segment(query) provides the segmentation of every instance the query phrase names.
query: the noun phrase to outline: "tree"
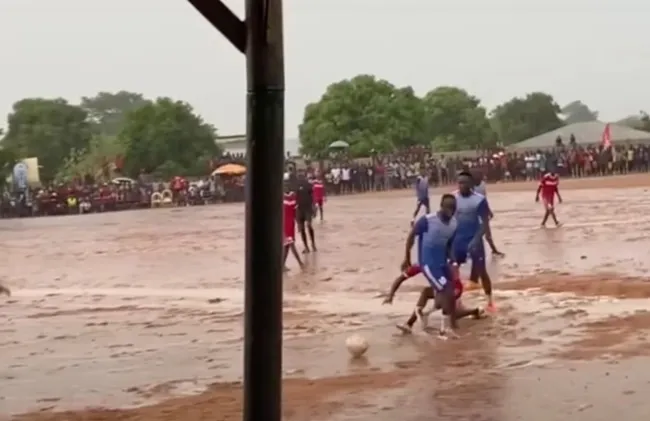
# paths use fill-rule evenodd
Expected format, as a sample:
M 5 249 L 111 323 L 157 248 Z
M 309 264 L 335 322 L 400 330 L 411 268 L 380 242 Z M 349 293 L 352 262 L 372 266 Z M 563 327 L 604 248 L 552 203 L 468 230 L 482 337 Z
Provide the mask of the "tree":
M 516 97 L 494 109 L 491 113 L 492 122 L 501 142 L 505 145 L 513 144 L 564 126 L 563 122 L 558 115 L 561 110 L 551 95 L 541 92 L 533 92 L 522 98 Z
M 65 181 L 75 178 L 80 178 L 89 175 L 95 178 L 101 178 L 105 179 L 112 177 L 115 163 L 118 158 L 123 156 L 126 150 L 126 146 L 123 141 L 115 136 L 99 135 L 93 136 L 87 148 L 82 150 L 72 150 L 57 173 L 56 180 Z
M 47 181 L 52 180 L 67 156 L 75 149 L 80 150 L 87 148 L 91 137 L 91 132 L 86 111 L 77 106 L 69 104 L 63 99 L 28 98 L 17 102 L 13 105 L 13 109 L 8 118 L 8 129 L 2 145 L 12 150 L 20 157 L 37 157 L 41 166 L 40 175 L 42 180 Z
M 135 176 L 142 170 L 149 173 L 157 173 L 162 176 L 181 175 L 203 175 L 208 171 L 207 162 L 220 152 L 216 142 L 216 131 L 214 127 L 204 122 L 202 118 L 194 113 L 193 108 L 187 103 L 166 98 L 160 98 L 130 112 L 125 116 L 123 128 L 118 138 L 125 144 L 124 161 L 125 173 Z
M 428 138 L 432 140 L 434 150 L 442 152 L 451 151 L 470 150 L 495 146 L 496 142 L 495 136 L 491 129 L 486 113 L 486 109 L 480 105 L 480 100 L 469 94 L 464 90 L 456 87 L 442 86 L 427 93 L 422 100 L 425 114 L 425 125 Z
M 571 124 L 584 122 L 597 121 L 598 119 L 598 111 L 592 111 L 590 108 L 580 101 L 574 101 L 563 107 L 561 111 L 565 116 L 564 121 L 566 125 Z
M 650 132 L 650 116 L 646 112 L 642 110 L 636 115 L 631 115 L 627 117 L 616 122 L 615 124 L 626 126 L 635 129 Z
M 142 94 L 125 91 L 121 91 L 114 93 L 106 92 L 102 91 L 92 97 L 82 97 L 80 106 L 87 111 L 89 118 L 99 133 L 110 136 L 117 136 L 121 130 L 124 120 L 126 114 L 150 102 L 150 101 L 144 98 Z
M 0 148 L 0 188 L 4 188 L 7 184 L 8 177 L 12 175 L 13 170 L 14 166 L 18 161 L 18 157 L 15 150 L 5 147 L 3 144 Z
M 332 142 L 339 140 L 346 141 L 350 146 L 350 152 L 356 156 L 368 156 L 372 151 L 387 152 L 399 147 L 425 143 L 424 132 L 423 108 L 421 102 L 410 87 L 398 88 L 388 82 L 371 75 L 360 75 L 350 79 L 340 81 L 329 86 L 319 101 L 307 105 L 302 123 L 299 127 L 301 153 L 314 157 L 322 156 Z

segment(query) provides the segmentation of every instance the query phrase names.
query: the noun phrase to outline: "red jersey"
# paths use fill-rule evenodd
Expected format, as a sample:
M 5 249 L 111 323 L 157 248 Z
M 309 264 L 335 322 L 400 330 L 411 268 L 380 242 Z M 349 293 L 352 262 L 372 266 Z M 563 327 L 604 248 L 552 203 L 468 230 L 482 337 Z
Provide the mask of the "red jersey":
M 323 204 L 324 194 L 324 187 L 321 181 L 317 180 L 315 180 L 312 184 L 313 198 L 313 202 L 316 204 L 321 205 Z
M 553 199 L 558 192 L 559 180 L 558 176 L 555 174 L 549 173 L 544 175 L 540 181 L 539 187 L 541 190 L 541 194 L 543 198 L 549 199 Z
M 284 220 L 283 224 L 284 242 L 285 245 L 292 244 L 295 238 L 295 225 L 296 211 L 297 205 L 296 198 L 294 193 L 285 193 L 283 202 L 284 214 Z

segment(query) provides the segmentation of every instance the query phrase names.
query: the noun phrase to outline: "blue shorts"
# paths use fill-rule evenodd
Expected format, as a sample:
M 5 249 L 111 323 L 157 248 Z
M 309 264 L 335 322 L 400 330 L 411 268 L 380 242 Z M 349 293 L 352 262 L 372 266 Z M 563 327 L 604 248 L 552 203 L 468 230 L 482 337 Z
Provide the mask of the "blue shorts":
M 455 244 L 452 246 L 453 250 L 453 255 L 456 259 L 456 263 L 461 264 L 466 263 L 468 259 L 472 259 L 472 266 L 485 266 L 486 256 L 485 249 L 483 244 L 483 240 L 481 240 L 476 248 L 469 252 L 468 248 L 469 244 Z
M 427 209 L 430 209 L 430 202 L 429 197 L 424 197 L 426 198 L 419 198 L 417 199 L 417 203 L 418 211 L 420 207 L 423 206 Z
M 448 265 L 430 265 L 425 263 L 420 265 L 423 274 L 433 289 L 437 292 L 441 292 L 447 290 L 453 290 L 454 286 L 453 275 Z

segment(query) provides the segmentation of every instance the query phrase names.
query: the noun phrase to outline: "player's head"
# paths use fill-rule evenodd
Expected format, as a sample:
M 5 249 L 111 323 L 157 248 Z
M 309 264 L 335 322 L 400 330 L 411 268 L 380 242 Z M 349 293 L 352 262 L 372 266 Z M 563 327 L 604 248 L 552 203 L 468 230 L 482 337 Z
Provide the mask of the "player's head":
M 454 214 L 456 210 L 456 199 L 454 195 L 450 194 L 443 194 L 441 198 L 440 207 L 440 212 L 448 218 L 451 218 Z
M 458 180 L 458 188 L 459 192 L 463 195 L 467 195 L 471 193 L 472 189 L 475 185 L 473 175 L 468 171 L 464 170 L 459 173 L 457 178 Z

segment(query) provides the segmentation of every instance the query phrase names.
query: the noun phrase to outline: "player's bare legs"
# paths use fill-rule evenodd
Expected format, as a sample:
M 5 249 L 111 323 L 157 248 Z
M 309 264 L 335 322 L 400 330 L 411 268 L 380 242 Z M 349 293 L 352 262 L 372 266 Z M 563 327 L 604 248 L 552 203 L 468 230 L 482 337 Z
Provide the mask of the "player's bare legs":
M 297 249 L 295 245 L 295 241 L 285 245 L 284 248 L 283 265 L 284 271 L 288 271 L 289 270 L 287 266 L 286 267 L 286 263 L 288 256 L 290 250 L 291 252 L 298 263 L 301 269 L 304 269 L 304 265 L 301 259 Z

